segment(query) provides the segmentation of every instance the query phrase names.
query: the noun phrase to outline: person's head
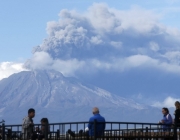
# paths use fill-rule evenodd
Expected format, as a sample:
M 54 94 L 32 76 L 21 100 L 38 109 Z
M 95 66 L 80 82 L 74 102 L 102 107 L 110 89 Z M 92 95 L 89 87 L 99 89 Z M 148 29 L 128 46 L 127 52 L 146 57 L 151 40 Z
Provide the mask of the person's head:
M 162 113 L 165 115 L 169 114 L 169 112 L 168 108 L 164 108 L 166 107 L 162 108 Z
M 39 131 L 39 127 L 36 127 L 35 130 L 38 131 Z
M 47 118 L 42 118 L 41 120 L 41 124 L 49 124 L 49 122 Z
M 175 104 L 176 109 L 180 109 L 180 102 L 178 101 L 176 101 Z
M 96 115 L 94 114 L 99 114 L 99 109 L 96 107 L 94 107 L 92 111 L 93 114 Z
M 32 108 L 31 107 L 28 111 L 28 115 L 31 119 L 32 118 L 35 116 L 35 110 Z

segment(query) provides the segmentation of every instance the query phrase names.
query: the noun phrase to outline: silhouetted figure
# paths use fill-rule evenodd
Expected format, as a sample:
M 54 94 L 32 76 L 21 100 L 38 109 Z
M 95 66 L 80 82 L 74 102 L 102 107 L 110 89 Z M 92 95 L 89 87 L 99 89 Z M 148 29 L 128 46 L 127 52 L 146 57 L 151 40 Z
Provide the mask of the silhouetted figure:
M 176 127 L 180 127 L 180 102 L 178 101 L 175 102 L 175 107 L 176 109 L 174 114 L 175 116 L 174 123 L 178 126 Z
M 34 136 L 37 140 L 40 134 L 40 132 L 39 127 L 35 127 Z
M 68 133 L 71 137 L 75 137 L 75 133 L 72 131 L 70 130 L 72 129 L 68 129 L 67 133 L 68 131 Z
M 50 131 L 49 122 L 47 118 L 42 118 L 41 121 L 41 128 L 40 133 L 38 139 L 39 140 L 41 140 L 45 138 L 45 139 L 48 138 L 48 135 Z
M 2 139 L 2 126 L 0 124 L 0 139 Z
M 33 132 L 34 126 L 33 119 L 31 118 L 34 118 L 35 114 L 35 110 L 32 108 L 31 107 L 28 111 L 28 116 L 23 119 L 22 128 L 22 139 L 25 140 L 26 140 L 30 138 L 31 140 L 35 140 L 35 137 Z

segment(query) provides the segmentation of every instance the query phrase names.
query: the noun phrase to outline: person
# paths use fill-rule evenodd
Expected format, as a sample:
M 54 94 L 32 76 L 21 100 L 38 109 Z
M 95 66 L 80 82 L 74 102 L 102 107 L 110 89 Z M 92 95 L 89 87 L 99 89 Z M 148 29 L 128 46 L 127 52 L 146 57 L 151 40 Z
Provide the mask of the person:
M 30 140 L 35 140 L 35 138 L 33 134 L 34 125 L 32 117 L 33 119 L 35 116 L 35 110 L 32 108 L 31 107 L 28 111 L 28 116 L 24 118 L 23 117 L 22 128 L 22 138 L 25 140 L 29 139 L 30 138 L 32 139 Z
M 2 126 L 0 124 L 0 139 L 2 139 Z
M 176 109 L 174 113 L 175 117 L 174 119 L 174 123 L 178 126 L 176 127 L 180 127 L 180 102 L 178 101 L 176 101 L 175 104 Z
M 35 129 L 35 133 L 38 134 L 40 133 L 39 127 L 36 127 Z
M 158 123 L 160 124 L 164 124 L 162 125 L 163 131 L 171 131 L 171 126 L 173 122 L 171 115 L 170 116 L 168 108 L 164 108 L 166 107 L 162 108 L 163 119 Z
M 35 127 L 34 135 L 36 139 L 38 139 L 40 132 L 39 127 Z
M 93 115 L 94 114 L 89 120 L 88 128 L 89 130 L 89 136 L 100 136 L 104 134 L 105 126 L 105 118 L 100 115 L 99 113 L 99 109 L 96 107 L 94 107 L 92 111 Z M 95 133 L 94 130 L 95 132 L 94 128 L 94 121 L 96 121 L 96 129 L 95 127 L 96 131 Z
M 38 139 L 39 140 L 41 140 L 45 138 L 46 139 L 47 138 L 50 131 L 49 122 L 47 118 L 42 118 L 41 121 L 41 128 L 40 133 Z

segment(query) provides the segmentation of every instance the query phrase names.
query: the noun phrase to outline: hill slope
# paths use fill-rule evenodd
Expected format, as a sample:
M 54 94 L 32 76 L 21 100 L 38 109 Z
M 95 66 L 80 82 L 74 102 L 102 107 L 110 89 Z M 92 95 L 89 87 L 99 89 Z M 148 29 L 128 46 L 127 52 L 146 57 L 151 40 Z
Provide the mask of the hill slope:
M 27 115 L 27 111 L 30 107 L 35 108 L 36 112 L 35 123 L 39 123 L 39 120 L 43 117 L 48 117 L 51 122 L 79 121 L 87 121 L 91 115 L 91 111 L 92 107 L 97 106 L 99 107 L 102 115 L 109 121 L 135 121 L 144 122 L 146 121 L 151 122 L 159 120 L 161 116 L 160 112 L 158 109 L 142 105 L 137 103 L 132 100 L 126 99 L 110 93 L 109 92 L 94 86 L 88 85 L 83 84 L 78 80 L 74 78 L 65 77 L 60 73 L 56 71 L 26 71 L 11 75 L 9 78 L 4 79 L 0 81 L 0 119 L 4 119 L 8 123 L 21 123 L 22 118 Z M 152 110 L 153 112 L 153 117 L 152 114 Z

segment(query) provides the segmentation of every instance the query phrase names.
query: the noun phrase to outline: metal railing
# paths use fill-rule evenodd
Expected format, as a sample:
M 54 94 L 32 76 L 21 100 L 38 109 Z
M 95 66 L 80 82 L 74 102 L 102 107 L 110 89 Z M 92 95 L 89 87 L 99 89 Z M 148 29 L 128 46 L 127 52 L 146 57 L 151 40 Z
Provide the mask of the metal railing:
M 130 140 L 128 139 L 135 140 L 156 140 L 160 138 L 172 140 L 179 140 L 180 138 L 180 130 L 174 124 L 173 126 L 160 124 L 152 123 L 145 123 L 123 122 L 105 122 L 107 123 L 93 121 L 95 122 L 90 123 L 92 126 L 91 130 L 87 131 L 85 131 L 89 123 L 90 122 L 75 122 L 57 123 L 53 123 L 43 126 L 46 128 L 43 137 L 44 140 L 88 140 L 86 139 L 93 140 L 99 139 L 104 140 Z M 21 140 L 22 138 L 22 125 L 5 125 L 5 121 L 2 121 L 1 134 L 1 139 L 4 140 Z M 32 134 L 34 139 L 38 139 L 38 137 L 42 134 L 38 132 L 40 131 L 35 131 L 35 129 L 34 130 Z M 34 128 L 39 128 L 39 129 L 44 125 L 38 124 L 34 124 Z M 99 130 L 103 124 L 104 125 L 106 126 L 104 130 Z M 25 138 L 26 140 L 32 138 L 28 137 L 30 138 Z

